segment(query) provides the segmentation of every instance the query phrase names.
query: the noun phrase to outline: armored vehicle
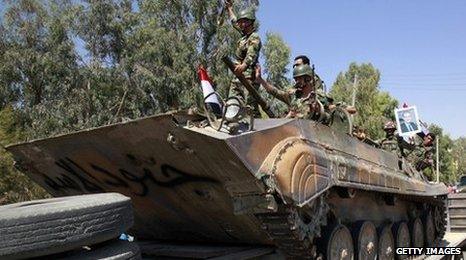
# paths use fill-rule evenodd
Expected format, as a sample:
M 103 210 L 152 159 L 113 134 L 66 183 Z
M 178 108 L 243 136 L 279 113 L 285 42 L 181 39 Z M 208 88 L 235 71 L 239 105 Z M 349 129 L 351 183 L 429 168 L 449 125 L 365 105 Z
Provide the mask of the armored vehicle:
M 132 198 L 135 214 L 135 224 L 131 233 L 139 239 L 151 239 L 167 241 L 275 245 L 287 256 L 301 258 L 354 259 L 394 259 L 396 247 L 420 247 L 434 244 L 445 232 L 445 200 L 447 192 L 445 185 L 430 183 L 406 161 L 394 154 L 363 142 L 349 134 L 311 120 L 297 119 L 256 119 L 253 126 L 237 128 L 235 134 L 205 124 L 205 118 L 183 112 L 173 112 L 160 115 L 11 146 L 7 148 L 15 157 L 17 167 L 54 196 L 75 195 L 108 191 L 121 193 Z

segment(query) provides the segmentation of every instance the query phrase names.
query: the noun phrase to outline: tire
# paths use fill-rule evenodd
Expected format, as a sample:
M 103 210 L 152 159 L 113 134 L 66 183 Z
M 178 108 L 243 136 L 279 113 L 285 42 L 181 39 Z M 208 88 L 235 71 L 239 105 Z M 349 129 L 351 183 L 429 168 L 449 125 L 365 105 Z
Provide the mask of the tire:
M 84 246 L 100 243 L 115 238 L 132 226 L 133 222 L 133 215 L 131 202 L 129 198 L 117 193 L 103 193 L 98 194 L 64 197 L 18 203 L 0 207 L 0 259 L 8 259 L 27 258 L 63 252 Z
M 115 240 L 116 241 L 110 241 L 90 247 L 90 250 L 83 249 L 77 250 L 62 254 L 47 257 L 48 259 L 67 260 L 137 260 L 141 259 L 141 254 L 139 246 L 135 242 L 131 242 Z

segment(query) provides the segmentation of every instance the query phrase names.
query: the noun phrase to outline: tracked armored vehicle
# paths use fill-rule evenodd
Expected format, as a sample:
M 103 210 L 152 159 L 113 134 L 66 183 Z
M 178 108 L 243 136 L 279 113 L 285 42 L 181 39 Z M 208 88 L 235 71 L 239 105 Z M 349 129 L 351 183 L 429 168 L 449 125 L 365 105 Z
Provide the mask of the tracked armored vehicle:
M 182 112 L 175 112 L 7 147 L 14 156 L 18 167 L 54 196 L 74 195 L 106 191 L 119 192 L 132 198 L 135 214 L 135 223 L 132 233 L 139 239 L 152 239 L 168 241 L 276 245 L 286 256 L 302 258 L 349 259 L 393 259 L 396 247 L 432 245 L 445 234 L 445 196 L 447 192 L 445 185 L 429 183 L 402 158 L 358 140 L 350 135 L 310 120 L 294 119 L 277 119 L 255 120 L 253 130 L 241 129 L 234 135 L 206 126 L 202 118 Z

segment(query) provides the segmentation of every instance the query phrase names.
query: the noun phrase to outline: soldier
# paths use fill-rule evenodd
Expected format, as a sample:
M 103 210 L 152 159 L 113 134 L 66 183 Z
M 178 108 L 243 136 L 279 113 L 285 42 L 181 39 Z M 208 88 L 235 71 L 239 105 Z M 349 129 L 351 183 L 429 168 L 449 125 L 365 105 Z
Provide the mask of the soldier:
M 259 35 L 256 30 L 255 22 L 256 18 L 253 10 L 242 10 L 237 17 L 234 13 L 231 1 L 226 1 L 225 4 L 227 8 L 233 27 L 239 31 L 242 36 L 238 42 L 235 53 L 236 63 L 235 71 L 241 73 L 250 81 L 251 85 L 257 89 L 259 89 L 259 85 L 254 82 L 254 69 L 258 61 L 261 45 L 261 40 Z M 246 100 L 247 104 L 254 108 L 254 117 L 260 117 L 260 114 L 257 102 L 253 98 L 248 96 L 246 91 L 238 79 L 234 79 L 231 84 L 229 96 L 236 96 L 242 99 L 243 101 Z
M 358 140 L 362 141 L 366 140 L 367 137 L 364 129 L 358 126 L 353 126 L 353 128 L 352 132 L 353 136 L 357 138 Z
M 416 170 L 421 171 L 433 165 L 432 154 L 433 156 L 433 143 L 436 137 L 432 132 L 427 134 L 420 138 L 422 139 L 417 138 L 418 141 L 414 140 L 413 142 L 407 142 L 403 139 L 400 140 L 400 145 L 403 158 L 404 157 L 415 166 Z
M 311 62 L 309 58 L 305 55 L 300 55 L 294 58 L 293 68 L 294 68 L 299 65 L 307 64 L 307 65 L 311 66 Z M 324 91 L 324 83 L 320 78 L 315 72 L 313 68 L 314 79 L 313 77 L 315 87 L 316 89 Z
M 327 111 L 330 105 L 332 105 L 332 100 L 328 99 L 322 91 L 316 90 L 312 82 L 314 75 L 313 71 L 308 64 L 303 64 L 294 67 L 293 72 L 293 77 L 296 83 L 293 87 L 283 90 L 278 89 L 266 81 L 261 76 L 261 70 L 260 66 L 257 66 L 255 75 L 257 83 L 261 84 L 265 88 L 267 92 L 283 102 L 288 106 L 288 111 L 287 118 L 310 118 L 315 110 L 318 109 L 316 101 L 317 99 Z
M 399 141 L 395 132 L 396 132 L 396 125 L 393 121 L 389 121 L 385 123 L 384 128 L 383 128 L 386 134 L 385 138 L 381 140 L 378 142 L 381 148 L 388 151 L 393 152 L 398 155 L 402 155 L 400 154 Z
M 434 149 L 433 144 L 436 138 L 435 134 L 431 133 L 429 133 L 424 136 L 422 140 L 422 144 L 418 145 L 416 150 L 413 152 L 416 157 L 414 160 L 416 160 L 415 164 L 416 168 L 418 171 L 422 171 L 427 168 L 432 166 L 433 164 L 433 153 Z
M 313 74 L 313 80 L 312 82 L 316 90 L 320 92 L 320 94 L 325 96 L 329 101 L 331 101 L 328 108 L 329 110 L 333 110 L 336 106 L 337 105 L 333 104 L 334 99 L 332 98 L 330 94 L 325 92 L 325 84 L 323 80 L 321 80 L 319 76 L 315 73 L 314 68 L 312 68 Z M 299 65 L 306 64 L 310 66 L 311 66 L 311 62 L 309 58 L 305 55 L 300 55 L 294 58 L 293 68 L 294 68 Z M 347 105 L 341 102 L 339 104 L 343 106 L 347 111 L 348 113 L 352 114 L 356 113 L 356 108 L 352 106 Z

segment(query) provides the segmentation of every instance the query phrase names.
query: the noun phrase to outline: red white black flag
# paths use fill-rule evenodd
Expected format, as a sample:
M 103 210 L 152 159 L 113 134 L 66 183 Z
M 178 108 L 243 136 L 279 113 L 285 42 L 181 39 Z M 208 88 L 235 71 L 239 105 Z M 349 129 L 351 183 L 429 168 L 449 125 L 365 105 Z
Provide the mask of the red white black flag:
M 201 82 L 201 85 L 205 102 L 208 107 L 210 107 L 215 114 L 221 114 L 221 106 L 216 93 L 214 91 L 211 80 L 210 79 L 205 68 L 201 65 L 200 64 L 198 71 L 198 75 Z

